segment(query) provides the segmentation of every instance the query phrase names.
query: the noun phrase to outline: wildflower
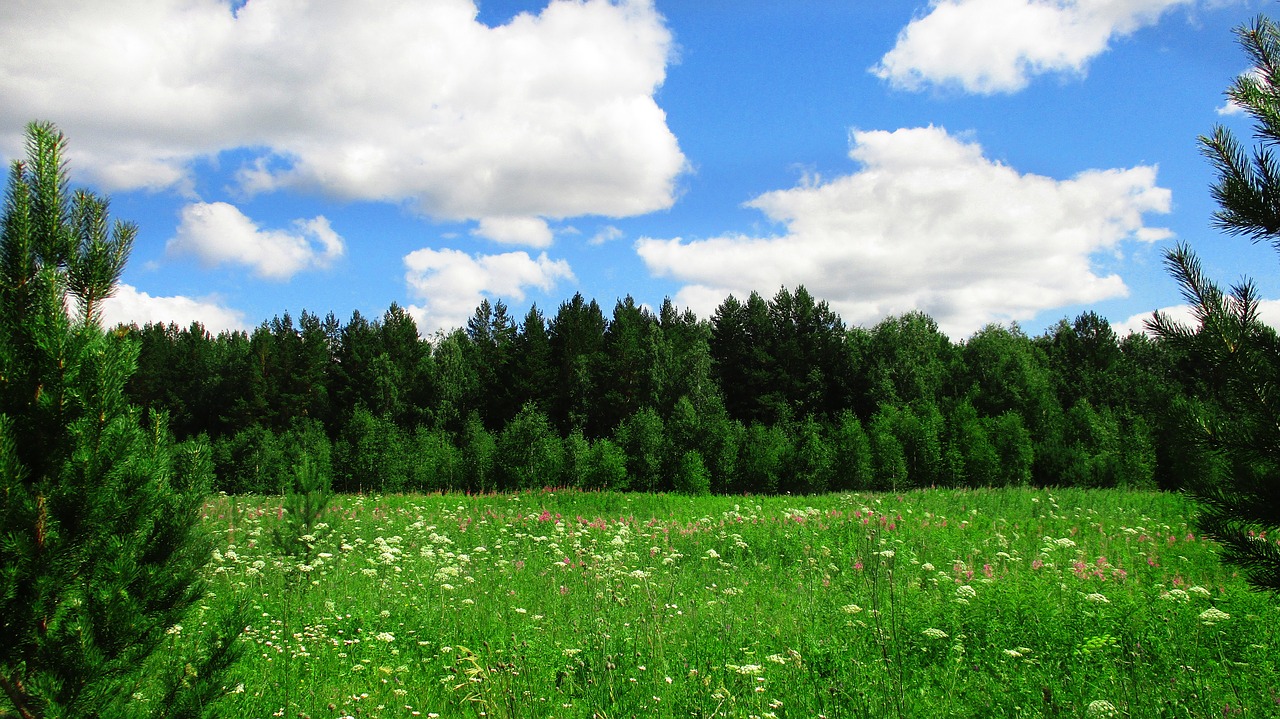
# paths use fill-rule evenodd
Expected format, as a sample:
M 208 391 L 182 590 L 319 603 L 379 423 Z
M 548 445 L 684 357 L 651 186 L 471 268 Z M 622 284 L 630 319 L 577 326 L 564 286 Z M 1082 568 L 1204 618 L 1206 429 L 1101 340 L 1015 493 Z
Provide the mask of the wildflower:
M 970 585 L 960 585 L 955 592 L 956 596 L 961 599 L 969 599 L 976 598 L 977 591 Z
M 706 553 L 706 557 L 713 559 L 720 559 L 720 554 L 714 549 L 708 549 Z
M 934 572 L 936 568 L 932 563 L 926 562 L 921 567 L 923 571 L 930 573 Z
M 842 611 L 849 614 L 854 614 L 858 613 L 862 611 L 861 607 L 855 604 L 850 604 L 842 606 Z
M 1230 615 L 1216 608 L 1212 607 L 1199 614 L 1199 619 L 1207 626 L 1211 626 L 1220 621 L 1224 621 L 1230 618 Z
M 519 614 L 525 614 L 527 613 L 527 609 L 518 607 L 514 609 L 514 613 L 515 612 Z
M 1194 586 L 1187 589 L 1187 593 L 1192 594 L 1196 594 L 1205 597 L 1210 597 L 1210 591 L 1202 586 Z
M 1161 594 L 1160 599 L 1167 601 L 1187 602 L 1189 598 L 1188 592 L 1178 588 L 1176 588 Z
M 1021 658 L 1024 654 L 1017 649 L 1007 649 L 1003 650 L 1006 655 L 1012 658 Z
M 927 637 L 933 639 L 946 639 L 949 635 L 942 630 L 930 627 L 923 630 L 922 634 Z
M 1109 604 L 1110 602 L 1107 597 L 1099 593 L 1090 593 L 1084 597 L 1088 602 L 1099 604 Z
M 1087 705 L 1086 716 L 1090 719 L 1106 719 L 1119 716 L 1119 712 L 1115 706 L 1110 702 L 1105 700 L 1094 700 Z
M 749 664 L 745 665 L 726 665 L 726 668 L 743 675 L 756 676 L 763 672 L 763 666 L 756 664 Z
M 389 643 L 394 642 L 395 638 L 393 634 L 389 632 L 381 632 L 374 637 L 377 639 Z

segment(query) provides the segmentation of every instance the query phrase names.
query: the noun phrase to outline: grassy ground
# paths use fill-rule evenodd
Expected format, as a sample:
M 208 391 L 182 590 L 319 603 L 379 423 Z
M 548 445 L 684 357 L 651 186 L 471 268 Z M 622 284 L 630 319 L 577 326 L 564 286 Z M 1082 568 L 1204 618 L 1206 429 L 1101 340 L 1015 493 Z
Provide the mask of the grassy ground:
M 221 541 L 211 566 L 213 595 L 187 624 L 198 624 L 219 603 L 247 596 L 255 616 L 242 641 L 250 643 L 220 713 L 237 717 L 648 717 L 845 717 L 868 716 L 1139 717 L 1278 716 L 1280 707 L 1280 598 L 1250 592 L 1187 527 L 1188 506 L 1176 495 L 1112 492 L 1011 490 L 808 497 L 732 498 L 541 492 L 516 495 L 337 497 L 326 519 L 334 530 L 308 565 L 273 554 L 268 539 L 279 499 L 218 497 L 205 510 Z

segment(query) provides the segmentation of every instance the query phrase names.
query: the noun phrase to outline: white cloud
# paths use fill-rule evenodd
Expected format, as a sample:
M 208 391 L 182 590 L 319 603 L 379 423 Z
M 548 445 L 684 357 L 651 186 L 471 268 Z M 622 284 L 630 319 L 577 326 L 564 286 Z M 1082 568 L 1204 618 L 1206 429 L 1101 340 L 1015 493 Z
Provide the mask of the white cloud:
M 853 324 L 871 324 L 891 315 L 917 309 L 928 312 L 951 337 L 962 338 L 988 323 L 1030 319 L 1041 310 L 1123 296 L 1128 290 L 1118 274 L 1097 275 L 1090 258 L 1101 250 L 1115 252 L 1124 239 L 1155 241 L 1170 233 L 1144 225 L 1144 214 L 1169 212 L 1171 192 L 1155 185 L 1155 167 L 1085 171 L 1066 181 L 1022 173 L 985 157 L 979 145 L 957 139 L 939 127 L 853 132 L 850 157 L 862 165 L 858 172 L 823 182 L 811 181 L 794 188 L 766 193 L 746 203 L 785 226 L 785 233 L 772 237 L 725 236 L 700 240 L 642 238 L 635 247 L 651 272 L 689 283 L 674 298 L 705 317 L 731 292 L 743 299 L 753 289 L 769 297 L 780 286 L 804 285 Z
M 226 330 L 247 330 L 244 313 L 222 305 L 212 298 L 196 299 L 184 296 L 153 296 L 127 284 L 120 284 L 114 295 L 102 303 L 103 327 L 113 327 L 119 324 L 135 324 L 142 326 L 148 323 L 175 324 L 185 328 L 193 322 L 198 322 L 213 334 Z
M 1022 90 L 1033 76 L 1049 73 L 1083 73 L 1092 59 L 1107 50 L 1111 40 L 1155 23 L 1165 11 L 1194 0 L 931 0 L 928 12 L 916 18 L 900 32 L 895 45 L 871 71 L 901 89 L 918 90 L 928 85 L 957 85 L 968 92 L 988 94 Z
M 549 247 L 554 241 L 553 234 L 545 221 L 535 217 L 491 217 L 480 219 L 477 228 L 472 231 L 473 235 L 485 238 L 503 244 L 518 244 L 541 248 Z
M 1154 312 L 1147 312 L 1133 315 L 1121 322 L 1113 324 L 1113 329 L 1119 337 L 1123 337 L 1132 332 L 1141 333 L 1147 333 L 1145 323 L 1153 317 Z M 1182 304 L 1161 308 L 1157 310 L 1176 322 L 1189 327 L 1197 327 L 1190 305 Z M 1274 328 L 1280 328 L 1280 299 L 1259 301 L 1259 319 L 1264 323 Z
M 490 255 L 471 255 L 456 249 L 437 249 L 424 248 L 405 255 L 404 262 L 407 270 L 405 278 L 410 290 L 424 304 L 408 306 L 424 336 L 434 332 L 463 326 L 485 296 L 517 302 L 523 301 L 527 289 L 532 287 L 548 292 L 561 280 L 574 280 L 574 275 L 565 260 L 550 260 L 544 252 L 534 259 L 524 251 Z
M 595 246 L 599 246 L 611 241 L 618 240 L 624 236 L 623 231 L 613 225 L 609 225 L 604 227 L 588 240 L 588 245 Z
M 234 11 L 226 0 L 68 0 L 56 2 L 26 2 L 0 10 L 0 128 L 0 151 L 20 152 L 20 128 L 32 117 L 54 118 L 73 141 L 70 166 L 91 175 L 108 189 L 169 188 L 190 191 L 192 163 L 235 148 L 251 155 L 238 174 L 245 192 L 303 187 L 346 199 L 403 203 L 440 218 L 629 216 L 669 207 L 686 162 L 654 96 L 672 56 L 672 37 L 650 0 L 554 0 L 538 15 L 523 14 L 495 29 L 478 22 L 475 0 L 356 0 L 345 2 L 250 1 Z
M 237 208 L 227 203 L 191 203 L 181 210 L 181 219 L 175 235 L 165 246 L 169 255 L 193 255 L 206 267 L 231 263 L 250 266 L 260 278 L 287 280 L 300 271 L 328 267 L 345 252 L 344 240 L 333 230 L 324 215 L 307 220 L 295 220 L 291 230 L 263 230 Z

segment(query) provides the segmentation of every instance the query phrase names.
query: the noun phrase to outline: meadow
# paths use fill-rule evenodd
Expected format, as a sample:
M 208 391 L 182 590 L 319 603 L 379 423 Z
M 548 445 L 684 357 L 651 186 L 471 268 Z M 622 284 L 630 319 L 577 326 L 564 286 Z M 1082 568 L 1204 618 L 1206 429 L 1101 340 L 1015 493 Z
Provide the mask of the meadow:
M 1002 489 L 786 497 L 695 497 L 548 490 L 501 495 L 335 496 L 305 560 L 279 554 L 269 539 L 281 507 L 279 498 L 218 496 L 206 503 L 204 521 L 219 539 L 209 570 L 211 593 L 170 640 L 189 638 L 227 602 L 246 601 L 253 613 L 220 715 L 240 717 L 1080 717 L 1280 716 L 1280 599 L 1250 590 L 1188 526 L 1189 505 L 1179 495 L 1117 491 Z

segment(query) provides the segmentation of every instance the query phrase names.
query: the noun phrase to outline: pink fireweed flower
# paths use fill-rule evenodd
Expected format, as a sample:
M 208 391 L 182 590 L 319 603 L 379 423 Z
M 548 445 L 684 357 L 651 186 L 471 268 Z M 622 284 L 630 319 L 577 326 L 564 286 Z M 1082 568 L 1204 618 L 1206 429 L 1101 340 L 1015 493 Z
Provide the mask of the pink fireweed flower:
M 1041 569 L 1044 565 L 1044 561 L 1038 558 L 1031 563 L 1031 569 L 1036 570 Z
M 985 577 L 989 578 L 993 577 L 994 572 L 992 566 L 989 564 L 983 564 L 983 572 Z

